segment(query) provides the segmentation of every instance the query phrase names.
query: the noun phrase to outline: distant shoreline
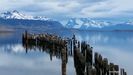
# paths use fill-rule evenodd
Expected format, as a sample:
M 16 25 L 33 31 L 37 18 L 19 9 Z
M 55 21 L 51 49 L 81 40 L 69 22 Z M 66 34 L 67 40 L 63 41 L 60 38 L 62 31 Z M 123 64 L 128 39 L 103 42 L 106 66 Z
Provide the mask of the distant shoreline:
M 11 33 L 15 31 L 16 30 L 10 29 L 0 29 L 0 33 Z
M 115 29 L 113 30 L 87 30 L 79 29 L 78 29 L 71 28 L 66 30 L 69 30 L 74 31 L 72 30 L 77 31 L 83 31 L 96 32 L 133 32 L 133 30 L 118 30 L 120 29 L 116 30 Z
M 0 33 L 11 33 L 15 31 L 13 28 L 8 27 L 4 26 L 0 26 Z
M 15 31 L 9 31 L 3 30 L 1 31 L 0 29 L 0 33 L 4 33 L 13 32 Z

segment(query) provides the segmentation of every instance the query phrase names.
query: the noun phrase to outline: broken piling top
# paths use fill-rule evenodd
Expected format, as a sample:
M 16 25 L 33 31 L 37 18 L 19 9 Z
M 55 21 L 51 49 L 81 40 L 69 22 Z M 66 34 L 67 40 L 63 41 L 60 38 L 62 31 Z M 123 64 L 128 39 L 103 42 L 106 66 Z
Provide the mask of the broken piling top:
M 107 70 L 108 67 L 108 59 L 107 58 L 103 58 L 103 67 L 104 65 Z
M 76 38 L 75 34 L 74 33 L 72 39 L 75 40 Z
M 28 34 L 28 32 L 29 31 L 25 30 L 25 34 Z
M 119 71 L 119 66 L 114 64 L 115 63 L 110 63 L 109 67 L 110 69 L 110 71 Z
M 23 39 L 25 36 L 26 38 L 28 33 L 26 29 L 25 31 L 22 35 Z

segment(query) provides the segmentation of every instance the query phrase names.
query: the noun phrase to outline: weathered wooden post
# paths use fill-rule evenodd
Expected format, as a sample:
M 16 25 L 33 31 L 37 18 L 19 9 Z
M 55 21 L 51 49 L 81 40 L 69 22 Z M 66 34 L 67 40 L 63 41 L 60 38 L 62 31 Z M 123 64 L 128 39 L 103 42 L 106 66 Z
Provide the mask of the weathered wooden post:
M 100 75 L 102 75 L 102 67 L 103 69 L 102 61 L 102 57 L 100 53 L 99 56 L 99 63 Z
M 66 69 L 67 65 L 66 67 L 67 61 L 67 51 L 65 46 L 64 49 L 63 47 L 61 52 L 62 62 L 62 75 L 66 75 Z
M 28 51 L 28 40 L 27 35 L 28 37 L 28 32 L 26 30 L 25 33 L 23 35 L 23 43 L 26 45 L 24 45 L 26 49 L 26 54 Z
M 86 53 L 86 61 L 90 67 L 91 65 L 92 67 L 93 60 L 93 58 L 92 60 L 93 56 L 92 47 L 91 48 L 88 44 L 87 46 Z
M 86 48 L 87 50 L 85 41 L 81 43 L 81 51 L 84 56 L 86 55 Z
M 76 75 L 84 75 L 85 73 L 85 58 L 84 57 L 80 52 L 79 48 L 75 47 L 74 50 L 74 64 L 76 71 Z
M 62 75 L 66 75 L 66 64 L 67 62 L 66 51 L 65 49 L 62 49 L 61 53 L 62 51 L 61 56 L 62 54 L 61 58 L 62 56 Z
M 93 58 L 92 60 L 93 56 L 92 49 L 89 45 L 86 45 L 86 52 L 85 50 L 86 54 L 86 64 L 87 68 L 86 72 L 87 70 L 87 75 L 92 75 L 92 70 Z
M 70 40 L 71 52 L 72 55 L 73 53 L 73 44 L 72 40 Z
M 123 73 L 123 69 L 121 67 L 120 71 L 121 75 L 125 75 Z
M 119 66 L 118 65 L 114 65 L 115 75 L 119 75 Z
M 22 37 L 22 43 L 24 47 L 25 41 L 25 34 L 23 32 Z
M 78 48 L 80 48 L 80 41 L 78 41 Z
M 110 63 L 109 68 L 109 75 L 115 75 L 114 64 L 112 63 Z
M 73 35 L 72 39 L 73 41 L 73 45 L 76 46 L 76 38 L 74 34 Z
M 103 65 L 102 71 L 102 75 L 109 75 L 108 71 L 109 72 L 108 60 L 109 59 L 105 58 L 103 60 L 102 66 Z
M 95 57 L 94 61 L 95 59 L 95 64 L 94 65 L 96 69 L 96 75 L 100 75 L 100 69 L 99 65 L 100 67 L 99 62 L 99 55 L 96 51 L 95 55 L 94 59 Z
M 123 68 L 121 68 L 120 71 L 121 75 L 127 75 L 127 74 Z
M 98 75 L 96 73 L 96 69 L 94 68 L 93 67 L 91 75 Z

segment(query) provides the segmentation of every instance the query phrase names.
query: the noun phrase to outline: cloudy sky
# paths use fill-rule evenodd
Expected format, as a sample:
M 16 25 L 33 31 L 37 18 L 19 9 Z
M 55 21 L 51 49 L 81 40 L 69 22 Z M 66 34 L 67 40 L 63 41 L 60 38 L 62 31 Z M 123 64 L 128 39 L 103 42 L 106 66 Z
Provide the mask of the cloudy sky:
M 68 18 L 73 17 L 83 17 L 100 18 L 132 18 L 133 14 L 132 15 L 133 9 L 133 1 L 131 0 L 0 0 L 0 12 L 3 12 L 9 10 L 17 10 L 27 14 L 34 15 L 41 15 L 46 16 L 51 18 L 60 19 Z

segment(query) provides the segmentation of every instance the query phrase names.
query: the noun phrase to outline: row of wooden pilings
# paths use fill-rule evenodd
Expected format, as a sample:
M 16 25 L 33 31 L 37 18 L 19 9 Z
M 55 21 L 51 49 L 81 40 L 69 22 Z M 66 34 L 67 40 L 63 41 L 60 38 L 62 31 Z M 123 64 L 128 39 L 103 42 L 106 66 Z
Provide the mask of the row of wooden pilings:
M 108 59 L 107 58 L 103 58 L 102 55 L 96 52 L 95 53 L 93 52 L 93 48 L 88 44 L 85 42 L 80 42 L 76 39 L 75 35 L 70 39 L 71 38 L 66 39 L 62 39 L 61 37 L 55 35 L 47 34 L 30 34 L 27 32 L 26 31 L 23 35 L 23 45 L 26 49 L 26 53 L 27 51 L 27 47 L 32 48 L 35 46 L 39 48 L 41 49 L 39 50 L 45 51 L 47 49 L 51 50 L 50 51 L 46 51 L 50 54 L 50 58 L 52 61 L 52 56 L 53 54 L 62 59 L 62 75 L 66 75 L 66 66 L 68 59 L 68 55 L 73 56 L 74 63 L 76 74 L 77 75 L 127 75 L 127 74 L 124 69 L 120 69 L 119 66 L 113 63 L 109 63 Z M 94 53 L 94 55 L 92 54 Z
M 47 34 L 49 33 L 45 34 L 37 34 L 39 35 L 33 34 L 28 34 L 27 30 L 23 35 L 23 39 L 27 41 L 24 41 L 22 42 L 26 42 L 30 43 L 30 42 L 33 43 L 33 42 L 38 43 L 46 42 L 56 44 L 54 45 L 59 45 L 60 47 L 64 47 L 66 44 L 66 40 L 62 39 L 61 38 L 61 37 L 55 35 Z M 29 42 L 28 42 L 28 41 L 29 41 Z
M 107 58 L 103 58 L 102 55 L 97 52 L 94 53 L 94 58 L 93 55 L 93 49 L 90 45 L 85 42 L 83 42 L 80 44 L 78 40 L 76 40 L 75 34 L 72 39 L 73 39 L 74 51 L 74 61 L 77 74 L 78 75 L 127 75 L 127 74 L 124 69 L 121 68 L 120 70 L 119 65 L 117 65 L 111 62 L 109 62 Z

